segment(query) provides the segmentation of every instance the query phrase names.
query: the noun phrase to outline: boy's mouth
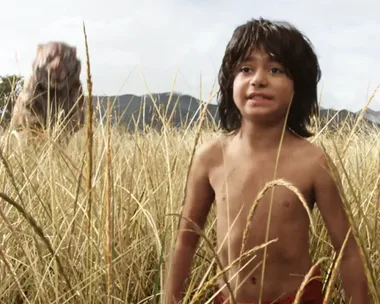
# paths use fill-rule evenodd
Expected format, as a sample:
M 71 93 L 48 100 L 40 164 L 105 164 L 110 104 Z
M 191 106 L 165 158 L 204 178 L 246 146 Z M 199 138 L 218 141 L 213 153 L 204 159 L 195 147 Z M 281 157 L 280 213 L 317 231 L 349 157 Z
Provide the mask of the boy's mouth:
M 254 92 L 248 95 L 248 99 L 251 100 L 259 100 L 257 101 L 264 100 L 272 100 L 274 99 L 273 96 L 267 94 Z
M 269 104 L 273 102 L 274 98 L 273 96 L 267 94 L 254 92 L 248 95 L 248 103 L 254 106 L 259 106 L 263 105 L 264 106 Z

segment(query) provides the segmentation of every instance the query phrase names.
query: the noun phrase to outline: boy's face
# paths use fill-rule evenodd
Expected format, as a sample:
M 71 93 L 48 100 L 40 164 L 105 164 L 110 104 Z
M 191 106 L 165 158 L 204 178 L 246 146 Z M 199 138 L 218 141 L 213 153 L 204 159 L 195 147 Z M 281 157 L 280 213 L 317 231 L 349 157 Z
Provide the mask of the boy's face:
M 289 105 L 292 99 L 294 91 L 294 87 L 293 80 L 288 77 L 283 66 L 277 62 L 273 61 L 267 53 L 260 49 L 254 50 L 246 60 L 236 67 L 233 85 L 233 99 L 244 120 L 257 119 L 261 121 L 277 119 L 281 119 L 285 117 Z

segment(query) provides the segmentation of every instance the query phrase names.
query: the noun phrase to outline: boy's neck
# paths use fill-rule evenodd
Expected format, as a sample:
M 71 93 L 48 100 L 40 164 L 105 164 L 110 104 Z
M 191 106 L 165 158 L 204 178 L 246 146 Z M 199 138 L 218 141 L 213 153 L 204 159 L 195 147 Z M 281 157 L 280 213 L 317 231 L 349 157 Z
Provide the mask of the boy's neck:
M 257 152 L 262 151 L 264 152 L 269 150 L 278 149 L 283 131 L 284 126 L 284 122 L 280 122 L 276 124 L 264 124 L 254 123 L 250 121 L 244 121 L 238 133 L 238 136 L 243 145 L 250 150 L 253 150 Z M 285 130 L 283 141 L 292 136 L 288 130 Z

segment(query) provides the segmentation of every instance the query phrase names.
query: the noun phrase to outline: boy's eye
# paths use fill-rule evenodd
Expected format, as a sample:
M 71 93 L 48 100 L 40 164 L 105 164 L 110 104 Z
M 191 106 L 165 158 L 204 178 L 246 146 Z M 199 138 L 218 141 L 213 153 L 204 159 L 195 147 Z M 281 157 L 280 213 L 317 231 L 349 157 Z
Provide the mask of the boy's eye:
M 270 72 L 271 71 L 273 73 L 282 73 L 282 70 L 278 68 L 271 68 Z
M 252 70 L 248 67 L 243 67 L 239 70 L 244 73 L 248 73 Z

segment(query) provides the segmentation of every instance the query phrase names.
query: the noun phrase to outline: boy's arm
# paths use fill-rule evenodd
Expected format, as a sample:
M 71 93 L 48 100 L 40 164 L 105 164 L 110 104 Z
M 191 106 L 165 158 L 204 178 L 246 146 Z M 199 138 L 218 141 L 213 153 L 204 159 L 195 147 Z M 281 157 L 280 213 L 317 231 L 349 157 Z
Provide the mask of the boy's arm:
M 350 226 L 349 220 L 344 208 L 344 204 L 340 196 L 338 188 L 330 173 L 327 157 L 323 154 L 319 159 L 315 174 L 315 189 L 316 201 L 333 245 L 338 255 L 343 244 Z M 343 252 L 343 256 L 341 261 L 340 270 L 343 286 L 348 302 L 352 299 L 352 304 L 364 304 L 369 303 L 368 284 L 358 246 L 351 231 L 350 235 Z
M 214 192 L 209 182 L 209 175 L 208 175 L 210 164 L 208 160 L 209 147 L 205 146 L 194 155 L 193 162 L 190 169 L 187 184 L 186 197 L 183 209 L 182 215 L 185 219 L 180 219 L 179 229 L 176 244 L 172 254 L 171 260 L 169 263 L 169 270 L 167 280 L 166 293 L 165 297 L 167 302 L 171 304 L 177 303 L 184 297 L 180 294 L 184 292 L 184 284 L 189 275 L 193 258 L 199 239 L 199 235 L 194 228 L 194 226 L 188 219 L 195 223 L 202 230 L 205 223 L 211 206 L 214 199 Z

